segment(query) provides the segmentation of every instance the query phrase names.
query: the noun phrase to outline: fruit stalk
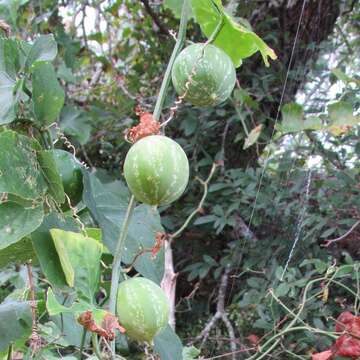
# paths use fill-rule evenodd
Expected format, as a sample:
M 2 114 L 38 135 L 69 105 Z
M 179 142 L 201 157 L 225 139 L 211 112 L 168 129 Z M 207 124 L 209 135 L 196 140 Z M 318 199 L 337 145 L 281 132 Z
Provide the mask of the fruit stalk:
M 190 11 L 189 0 L 184 0 L 182 8 L 180 23 L 177 40 L 175 45 L 166 70 L 162 83 L 153 114 L 153 118 L 158 121 L 160 117 L 166 95 L 167 90 L 170 82 L 171 75 L 171 71 L 176 58 L 180 51 L 185 41 L 186 35 L 186 30 Z
M 133 194 L 130 199 L 124 220 L 122 226 L 117 244 L 112 267 L 112 271 L 111 284 L 109 304 L 109 311 L 114 315 L 116 311 L 116 303 L 117 293 L 120 275 L 121 258 L 123 247 L 125 241 L 133 211 L 135 206 L 135 199 Z M 115 353 L 115 341 L 113 341 L 111 345 L 112 351 L 113 357 Z

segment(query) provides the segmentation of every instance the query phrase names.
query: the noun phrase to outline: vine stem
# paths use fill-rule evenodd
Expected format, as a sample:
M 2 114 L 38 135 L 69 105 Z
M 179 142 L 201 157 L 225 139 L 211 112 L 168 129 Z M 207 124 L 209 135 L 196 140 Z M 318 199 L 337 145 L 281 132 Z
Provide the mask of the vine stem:
M 196 179 L 202 184 L 202 185 L 204 189 L 203 195 L 197 207 L 188 217 L 183 224 L 177 231 L 172 234 L 169 235 L 170 239 L 173 239 L 179 236 L 185 229 L 189 224 L 195 215 L 201 211 L 206 198 L 208 193 L 208 186 L 218 166 L 217 163 L 213 163 L 212 167 L 208 176 L 206 180 L 205 181 L 199 178 Z
M 13 344 L 10 344 L 8 348 L 7 360 L 12 360 L 13 346 Z
M 109 306 L 109 310 L 112 314 L 116 314 L 116 300 L 119 281 L 120 276 L 120 272 L 121 258 L 123 247 L 126 237 L 134 208 L 135 208 L 135 199 L 133 195 L 132 195 L 129 202 L 118 240 L 113 262 L 112 269 L 111 286 L 110 293 Z M 115 340 L 111 344 L 112 352 L 114 357 L 115 351 Z
M 79 356 L 80 360 L 82 359 L 82 355 L 84 347 L 87 331 L 85 327 L 84 326 L 81 340 L 80 349 L 80 354 Z
M 184 0 L 182 8 L 179 30 L 176 42 L 171 56 L 167 66 L 165 74 L 163 79 L 158 97 L 156 102 L 155 107 L 153 114 L 153 118 L 156 120 L 159 120 L 165 99 L 168 87 L 170 83 L 171 71 L 176 58 L 182 47 L 185 41 L 186 35 L 186 31 L 189 15 L 190 9 L 189 4 L 189 0 Z
M 96 333 L 92 333 L 92 340 L 93 350 L 95 354 L 99 360 L 102 360 L 102 358 L 99 347 L 97 335 Z

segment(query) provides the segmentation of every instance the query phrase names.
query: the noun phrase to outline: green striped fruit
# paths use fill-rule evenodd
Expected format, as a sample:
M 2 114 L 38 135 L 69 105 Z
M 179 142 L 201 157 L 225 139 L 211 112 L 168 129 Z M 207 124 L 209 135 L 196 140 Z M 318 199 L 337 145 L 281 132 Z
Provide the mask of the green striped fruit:
M 164 328 L 168 324 L 169 318 L 169 303 L 165 293 L 157 284 L 145 278 L 138 277 L 123 281 L 119 286 L 117 298 L 117 314 L 120 323 L 125 329 L 128 336 L 138 341 L 144 341 L 151 343 L 156 334 Z
M 65 193 L 67 194 L 70 200 L 72 206 L 76 206 L 82 198 L 83 188 L 83 177 L 81 169 L 81 165 L 75 161 L 72 154 L 69 153 L 69 152 L 58 149 L 53 150 L 53 155 L 55 162 L 57 168 L 61 178 Z M 63 210 L 68 210 L 68 202 L 66 201 L 62 206 Z
M 187 185 L 189 177 L 189 165 L 187 157 L 181 146 L 171 139 L 165 136 L 159 135 L 152 135 L 141 139 L 132 146 L 127 154 L 124 165 L 124 175 L 128 186 L 132 193 L 138 201 L 151 205 L 167 205 L 178 199 L 183 193 Z
M 224 51 L 213 45 L 207 45 L 202 56 L 204 44 L 193 44 L 187 47 L 180 53 L 176 59 L 172 69 L 172 81 L 176 91 L 180 95 L 186 94 L 185 99 L 194 105 L 199 106 L 214 106 L 226 100 L 230 95 L 235 85 L 236 77 L 235 68 L 231 59 Z M 186 92 L 186 87 L 190 76 L 195 66 L 195 70 Z

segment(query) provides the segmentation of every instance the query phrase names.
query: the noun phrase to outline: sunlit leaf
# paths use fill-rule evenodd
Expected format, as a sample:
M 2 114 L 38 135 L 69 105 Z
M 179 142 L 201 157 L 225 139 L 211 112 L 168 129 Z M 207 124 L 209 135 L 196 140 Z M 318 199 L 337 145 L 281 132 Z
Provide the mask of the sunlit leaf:
M 196 19 L 205 35 L 209 38 L 212 34 L 219 23 L 223 19 L 224 23 L 214 42 L 214 44 L 225 51 L 230 56 L 236 68 L 242 64 L 242 59 L 246 58 L 254 54 L 255 52 L 260 51 L 266 66 L 269 66 L 268 56 L 275 61 L 277 57 L 274 51 L 266 45 L 264 41 L 253 32 L 244 26 L 237 23 L 235 21 L 231 16 L 226 13 L 221 3 L 221 0 L 192 0 L 192 9 Z
M 93 297 L 98 287 L 100 276 L 100 263 L 102 251 L 102 245 L 97 241 L 89 237 L 87 237 L 79 233 L 57 229 L 51 229 L 50 233 L 53 239 L 68 285 L 74 287 L 86 297 L 91 302 L 93 301 Z

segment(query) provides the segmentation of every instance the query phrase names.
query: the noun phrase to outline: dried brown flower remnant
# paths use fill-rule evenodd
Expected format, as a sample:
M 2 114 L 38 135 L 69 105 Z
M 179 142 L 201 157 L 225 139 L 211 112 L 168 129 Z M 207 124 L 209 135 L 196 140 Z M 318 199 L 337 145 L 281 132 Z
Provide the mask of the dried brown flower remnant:
M 136 114 L 140 117 L 140 123 L 126 131 L 125 135 L 126 139 L 133 143 L 147 136 L 160 134 L 160 123 L 153 118 L 152 114 L 144 111 L 137 106 L 135 110 Z
M 92 311 L 89 310 L 79 315 L 78 321 L 86 330 L 93 332 L 106 339 L 112 342 L 115 338 L 115 330 L 118 329 L 121 333 L 125 333 L 125 329 L 120 325 L 117 318 L 113 314 L 106 312 L 102 320 L 101 325 L 96 324 L 95 320 L 94 320 Z

